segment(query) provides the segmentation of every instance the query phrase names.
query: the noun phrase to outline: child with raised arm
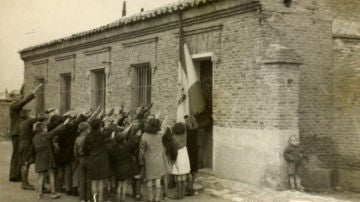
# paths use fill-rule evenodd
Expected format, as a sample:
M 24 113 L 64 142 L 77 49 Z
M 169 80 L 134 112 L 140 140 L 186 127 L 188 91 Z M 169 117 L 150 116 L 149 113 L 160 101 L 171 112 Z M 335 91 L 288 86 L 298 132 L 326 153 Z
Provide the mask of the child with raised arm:
M 133 149 L 134 144 L 131 143 L 133 142 L 127 141 L 127 130 L 124 131 L 120 132 L 118 132 L 115 138 L 116 143 L 112 148 L 110 153 L 110 157 L 112 168 L 114 171 L 117 184 L 117 192 L 118 200 L 116 201 L 124 202 L 126 198 L 127 182 L 129 180 L 133 177 L 132 162 L 132 157 L 131 152 Z
M 42 122 L 38 122 L 34 124 L 34 131 L 35 135 L 33 139 L 33 150 L 35 154 L 35 170 L 38 174 L 38 199 L 43 198 L 43 190 L 44 178 L 47 171 L 50 179 L 51 198 L 55 199 L 60 197 L 60 194 L 56 193 L 55 188 L 55 173 L 56 165 L 52 148 L 51 143 L 51 139 L 65 130 L 65 126 L 68 124 L 69 120 L 68 118 L 63 124 L 61 124 L 53 130 L 48 132 L 46 123 Z
M 110 167 L 109 156 L 108 152 L 106 148 L 106 143 L 105 141 L 107 137 L 105 133 L 100 130 L 101 128 L 102 120 L 98 118 L 95 118 L 90 121 L 91 131 L 85 138 L 83 147 L 84 153 L 87 157 L 87 165 L 89 177 L 91 181 L 91 188 L 93 196 L 94 201 L 104 201 L 104 181 L 110 177 L 111 173 Z

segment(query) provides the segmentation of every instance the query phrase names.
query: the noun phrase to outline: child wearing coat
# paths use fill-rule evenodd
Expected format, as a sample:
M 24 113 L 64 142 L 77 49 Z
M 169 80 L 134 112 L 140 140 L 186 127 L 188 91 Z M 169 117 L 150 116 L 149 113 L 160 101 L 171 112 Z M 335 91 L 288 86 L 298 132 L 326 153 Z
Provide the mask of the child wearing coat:
M 185 125 L 182 123 L 176 123 L 173 127 L 174 138 L 177 144 L 178 153 L 176 161 L 173 166 L 171 174 L 175 175 L 176 181 L 176 185 L 177 199 L 181 199 L 185 197 L 186 180 L 187 176 L 190 172 L 190 163 L 187 149 L 186 145 L 187 139 Z
M 178 152 L 177 148 L 177 144 L 174 138 L 173 137 L 172 131 L 170 127 L 167 127 L 163 136 L 162 140 L 164 147 L 165 151 L 164 156 L 165 163 L 167 166 L 167 171 L 168 171 L 162 180 L 163 184 L 163 199 L 166 200 L 167 200 L 168 187 L 168 179 L 171 173 L 173 165 L 176 161 Z
M 86 157 L 83 150 L 83 147 L 86 136 L 90 133 L 90 125 L 86 122 L 81 122 L 78 127 L 79 136 L 76 139 L 74 147 L 74 156 L 77 162 L 79 175 L 78 174 L 80 202 L 90 201 L 91 199 L 91 193 L 90 182 L 86 165 L 87 158 Z
M 42 122 L 38 122 L 34 124 L 34 131 L 35 135 L 33 139 L 33 149 L 35 156 L 35 170 L 38 174 L 38 197 L 39 199 L 43 197 L 43 188 L 44 180 L 46 172 L 48 172 L 50 181 L 51 193 L 50 197 L 54 199 L 60 197 L 60 194 L 56 193 L 55 188 L 55 172 L 56 166 L 51 144 L 51 139 L 58 135 L 65 130 L 66 126 L 70 120 L 67 119 L 64 123 L 60 125 L 53 130 L 48 132 L 46 123 Z
M 304 191 L 304 187 L 301 184 L 301 180 L 299 171 L 304 159 L 306 159 L 306 156 L 305 156 L 303 151 L 299 145 L 299 139 L 295 136 L 291 136 L 289 139 L 289 144 L 286 148 L 284 152 L 284 157 L 287 163 L 287 171 L 289 179 L 290 188 L 294 190 L 296 189 L 300 191 Z
M 140 142 L 139 151 L 139 159 L 141 163 L 145 168 L 145 180 L 147 185 L 148 193 L 148 201 L 156 201 L 156 202 L 160 201 L 161 187 L 161 179 L 167 172 L 166 165 L 164 159 L 164 147 L 162 141 L 163 134 L 165 128 L 161 129 L 159 120 L 155 118 L 151 118 L 145 122 L 145 132 L 141 138 Z M 153 197 L 153 184 L 155 184 L 155 197 Z M 166 125 L 166 118 L 163 122 L 164 125 Z
M 87 155 L 87 165 L 89 177 L 91 181 L 91 188 L 94 200 L 98 200 L 102 202 L 104 199 L 104 184 L 105 180 L 109 178 L 111 175 L 109 156 L 108 152 L 106 148 L 106 143 L 107 135 L 100 130 L 101 129 L 102 119 L 96 118 L 90 121 L 91 128 L 91 132 L 86 137 L 84 141 L 83 150 L 86 157 Z
M 111 164 L 112 168 L 115 172 L 115 176 L 117 184 L 117 191 L 118 201 L 123 202 L 124 202 L 126 198 L 127 182 L 129 180 L 133 177 L 132 166 L 132 154 L 131 156 L 132 146 L 134 146 L 130 142 L 126 140 L 126 132 L 121 132 L 116 136 L 115 140 L 117 144 L 113 145 L 113 148 L 111 149 L 110 156 Z

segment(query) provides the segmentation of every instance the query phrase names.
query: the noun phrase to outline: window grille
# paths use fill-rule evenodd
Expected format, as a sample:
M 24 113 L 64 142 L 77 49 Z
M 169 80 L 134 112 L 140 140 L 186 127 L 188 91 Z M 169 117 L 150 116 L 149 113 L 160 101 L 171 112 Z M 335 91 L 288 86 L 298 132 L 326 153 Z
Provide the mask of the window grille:
M 150 64 L 146 63 L 147 64 L 135 65 L 133 66 L 134 70 L 133 79 L 134 86 L 133 91 L 133 106 L 134 108 L 140 106 L 146 106 L 150 104 L 151 102 L 151 71 Z

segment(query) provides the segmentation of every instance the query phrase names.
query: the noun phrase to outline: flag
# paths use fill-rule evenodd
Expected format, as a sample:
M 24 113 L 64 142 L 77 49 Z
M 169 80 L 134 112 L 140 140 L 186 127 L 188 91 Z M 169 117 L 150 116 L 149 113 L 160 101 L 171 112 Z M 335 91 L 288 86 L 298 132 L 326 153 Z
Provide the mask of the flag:
M 187 74 L 185 61 L 184 56 L 184 34 L 183 25 L 182 12 L 180 12 L 179 15 L 179 54 L 178 75 L 178 91 L 177 112 L 177 122 L 184 122 L 184 117 L 185 115 L 189 115 L 188 96 L 187 94 L 188 90 L 187 85 Z
M 189 108 L 189 115 L 194 115 L 194 114 L 202 112 L 205 108 L 206 104 L 203 94 L 200 79 L 200 68 L 196 68 L 193 62 L 188 46 L 184 43 L 184 55 L 186 67 L 187 77 L 187 89 Z
M 179 62 L 178 69 L 178 90 L 177 117 L 177 122 L 184 122 L 184 117 L 185 115 L 189 115 L 188 98 L 187 91 L 188 93 L 187 82 L 187 77 L 181 62 Z
M 178 77 L 178 93 L 177 120 L 179 122 L 184 122 L 184 115 L 194 115 L 195 113 L 202 112 L 205 108 L 205 100 L 202 93 L 199 68 L 196 69 L 194 64 L 189 50 L 187 46 L 184 41 L 184 33 L 183 26 L 182 11 L 179 14 L 179 54 Z

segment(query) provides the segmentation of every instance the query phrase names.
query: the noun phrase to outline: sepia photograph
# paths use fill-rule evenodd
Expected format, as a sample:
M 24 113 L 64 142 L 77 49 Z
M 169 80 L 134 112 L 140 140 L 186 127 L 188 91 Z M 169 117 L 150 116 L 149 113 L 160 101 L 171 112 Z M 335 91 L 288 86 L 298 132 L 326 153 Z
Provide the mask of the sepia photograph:
M 112 0 L 24 0 L 8 1 L 2 0 L 0 11 L 0 201 L 13 202 L 35 201 L 84 202 L 173 202 L 177 201 L 192 202 L 360 202 L 360 0 Z

